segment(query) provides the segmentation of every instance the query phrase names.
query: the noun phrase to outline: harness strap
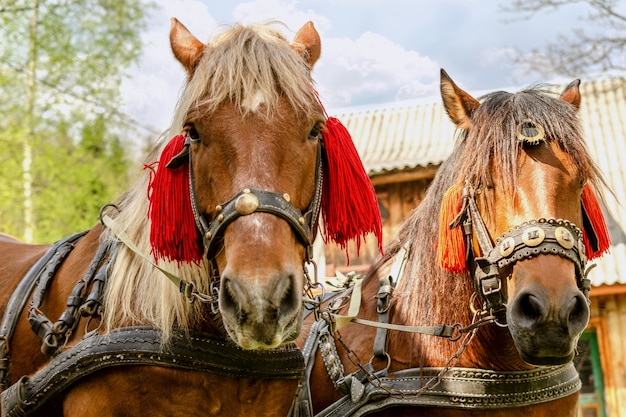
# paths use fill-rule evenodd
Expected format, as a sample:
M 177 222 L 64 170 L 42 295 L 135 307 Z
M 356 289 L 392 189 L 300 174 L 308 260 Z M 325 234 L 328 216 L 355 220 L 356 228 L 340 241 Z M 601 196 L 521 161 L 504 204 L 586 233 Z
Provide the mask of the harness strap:
M 36 291 L 30 304 L 28 319 L 34 332 L 42 341 L 41 352 L 46 355 L 53 355 L 67 340 L 78 324 L 78 320 L 81 314 L 80 308 L 84 303 L 87 289 L 91 284 L 98 271 L 102 270 L 102 265 L 109 252 L 111 247 L 110 243 L 100 243 L 98 250 L 85 274 L 76 284 L 66 302 L 67 309 L 62 314 L 58 320 L 54 323 L 44 314 L 39 309 L 53 277 L 54 273 L 38 282 Z M 63 260 L 57 260 L 54 264 L 50 263 L 46 266 L 56 270 Z
M 304 360 L 305 368 L 300 380 L 288 417 L 314 417 L 310 386 L 310 379 L 315 361 L 315 355 L 317 351 L 321 333 L 324 328 L 328 328 L 327 322 L 320 320 L 314 322 L 311 327 L 309 334 L 305 343 L 301 350 Z
M 376 328 L 376 334 L 374 340 L 373 352 L 375 357 L 379 359 L 386 359 L 387 355 L 387 347 L 388 341 L 387 336 L 388 332 L 388 328 L 382 326 L 389 324 L 389 319 L 390 299 L 394 289 L 389 276 L 380 278 L 380 285 L 379 290 L 376 296 L 378 303 L 377 301 L 378 322 L 381 326 Z
M 197 292 L 193 283 L 184 280 L 157 265 L 153 260 L 142 252 L 134 243 L 130 237 L 121 227 L 117 222 L 108 215 L 104 215 L 101 219 L 102 223 L 123 243 L 131 250 L 159 271 L 169 279 L 190 302 L 191 302 L 197 299 L 203 302 L 211 303 L 216 301 L 213 296 Z
M 395 288 L 398 284 L 402 276 L 407 257 L 407 248 L 405 244 L 400 249 L 396 255 L 390 274 L 386 277 L 380 279 L 380 287 L 376 296 L 377 300 L 377 311 L 379 314 L 379 324 L 389 324 L 389 312 L 391 305 L 391 297 Z M 384 327 L 378 327 L 375 335 L 373 352 L 376 358 L 383 359 L 387 359 L 387 340 L 388 328 Z
M 461 329 L 460 325 L 415 326 L 392 324 L 388 323 L 388 317 L 381 319 L 377 322 L 358 318 L 362 296 L 361 289 L 363 279 L 357 279 L 351 288 L 349 309 L 347 315 L 342 315 L 330 313 L 328 318 L 331 323 L 331 329 L 333 332 L 351 322 L 377 328 L 384 330 L 377 338 L 379 339 L 378 344 L 386 344 L 386 330 L 393 330 L 430 335 L 448 338 L 452 338 L 456 329 Z M 390 306 L 388 297 L 399 280 L 402 274 L 407 255 L 406 248 L 402 247 L 396 256 L 390 277 L 381 280 L 381 289 L 376 297 L 380 299 L 379 300 L 378 307 L 388 310 Z M 380 351 L 383 358 L 386 357 L 386 348 L 380 347 Z M 381 291 L 384 295 L 379 298 Z
M 564 366 L 543 368 L 527 371 L 496 371 L 466 368 L 453 368 L 441 377 L 437 385 L 417 395 L 413 393 L 439 376 L 441 368 L 413 368 L 387 375 L 379 373 L 374 383 L 365 379 L 363 394 L 355 401 L 355 396 L 347 395 L 316 415 L 316 417 L 357 417 L 391 407 L 402 406 L 437 407 L 461 409 L 484 410 L 516 407 L 541 403 L 565 397 L 577 392 L 581 387 L 581 381 L 572 362 Z M 389 395 L 390 390 L 401 393 L 397 395 Z
M 461 329 L 460 325 L 447 325 L 425 326 L 414 326 L 385 323 L 356 318 L 352 320 L 355 323 L 388 330 L 393 330 L 441 337 L 448 338 L 453 338 L 456 329 Z
M 48 250 L 30 269 L 22 279 L 12 294 L 9 300 L 0 324 L 0 391 L 4 390 L 10 382 L 8 378 L 9 354 L 9 345 L 16 327 L 18 318 L 23 310 L 37 283 L 42 276 L 53 275 L 60 264 L 74 247 L 75 243 L 79 241 L 87 232 L 85 231 L 69 236 L 54 243 Z
M 190 188 L 192 207 L 196 224 L 202 235 L 205 250 L 208 258 L 213 258 L 221 246 L 221 241 L 225 230 L 228 225 L 240 217 L 257 212 L 266 212 L 277 216 L 288 222 L 299 240 L 306 249 L 307 260 L 312 260 L 312 244 L 316 232 L 321 205 L 323 176 L 322 145 L 320 141 L 317 150 L 315 184 L 314 193 L 308 207 L 303 212 L 292 204 L 289 195 L 272 191 L 253 188 L 247 188 L 241 191 L 226 202 L 217 206 L 215 217 L 208 222 L 202 214 L 197 201 L 191 164 L 192 158 L 189 158 L 190 182 Z
M 110 334 L 89 336 L 70 349 L 59 354 L 44 368 L 31 377 L 25 376 L 1 393 L 2 417 L 21 417 L 38 410 L 50 400 L 80 379 L 103 368 L 117 366 L 148 365 L 204 372 L 246 378 L 273 379 L 296 379 L 301 377 L 304 368 L 303 357 L 299 349 L 293 344 L 274 350 L 247 350 L 240 348 L 225 338 L 204 333 L 191 333 L 189 337 L 177 333 L 173 336 L 171 344 L 166 348 L 162 347 L 160 332 L 150 327 L 128 327 L 117 329 Z
M 468 196 L 468 203 L 467 208 L 469 213 L 469 217 L 471 220 L 482 255 L 485 256 L 493 249 L 493 245 L 489 233 L 480 213 L 475 198 L 475 191 L 473 187 L 469 187 Z
M 103 307 L 102 306 L 105 288 L 108 276 L 110 263 L 110 257 L 102 266 L 94 277 L 91 292 L 84 302 L 80 307 L 80 312 L 82 316 L 89 316 L 93 318 L 98 318 L 101 316 Z
M 333 383 L 343 397 L 319 413 L 315 417 L 338 417 L 361 416 L 394 406 L 438 407 L 481 410 L 516 407 L 541 403 L 569 396 L 580 389 L 581 383 L 574 365 L 570 363 L 562 366 L 537 368 L 529 371 L 498 371 L 470 368 L 450 368 L 446 373 L 444 368 L 412 368 L 388 374 L 386 369 L 376 372 L 361 369 L 352 374 L 343 376 L 343 372 Z M 322 320 L 314 323 L 302 351 L 305 359 L 305 368 L 288 417 L 313 417 L 310 379 L 315 359 L 315 354 L 319 348 L 325 363 L 325 367 L 329 368 L 324 352 L 329 349 L 323 336 L 330 331 L 329 324 Z
M 240 217 L 257 212 L 264 212 L 273 214 L 286 220 L 293 229 L 301 243 L 307 248 L 313 240 L 311 228 L 307 225 L 307 221 L 301 211 L 291 204 L 289 196 L 271 191 L 253 188 L 248 188 L 239 192 L 229 201 L 219 206 L 219 214 L 211 223 L 208 230 L 205 234 L 205 246 L 208 252 L 208 257 L 213 257 L 220 246 L 220 237 L 226 227 Z
M 570 260 L 575 265 L 578 288 L 587 296 L 590 283 L 586 277 L 587 273 L 582 231 L 575 225 L 567 220 L 550 218 L 541 218 L 525 222 L 510 229 L 493 242 L 480 213 L 475 197 L 476 191 L 472 185 L 466 184 L 462 196 L 462 208 L 449 227 L 462 227 L 466 248 L 466 258 L 475 291 L 481 298 L 484 304 L 484 309 L 491 314 L 500 314 L 506 310 L 506 269 L 518 261 L 544 254 L 554 254 Z M 481 256 L 477 258 L 477 252 L 474 248 L 474 238 L 476 239 Z

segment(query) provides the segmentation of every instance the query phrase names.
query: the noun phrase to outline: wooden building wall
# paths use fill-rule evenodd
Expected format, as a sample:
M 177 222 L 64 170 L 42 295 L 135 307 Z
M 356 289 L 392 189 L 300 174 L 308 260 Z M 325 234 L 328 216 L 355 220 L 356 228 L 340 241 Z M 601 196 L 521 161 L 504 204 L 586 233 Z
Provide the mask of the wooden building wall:
M 591 292 L 591 318 L 588 328 L 594 328 L 597 333 L 600 354 L 600 358 L 603 375 L 607 416 L 614 417 L 626 417 L 626 289 L 622 288 L 623 293 L 614 293 L 621 288 L 607 288 L 607 293 L 595 296 Z M 603 291 L 596 289 L 596 292 L 602 294 Z
M 383 220 L 383 245 L 395 236 L 395 233 L 410 213 L 424 197 L 427 188 L 432 181 L 432 175 L 428 175 L 421 178 L 400 182 L 390 181 L 387 176 L 383 179 L 373 180 Z M 356 244 L 350 243 L 347 256 L 344 250 L 333 244 L 327 244 L 325 249 L 326 259 L 326 276 L 333 276 L 336 269 L 342 272 L 353 271 L 361 272 L 366 270 L 378 255 L 377 240 L 372 236 L 368 236 L 365 243 L 361 245 L 358 255 Z M 348 266 L 348 256 L 350 261 Z

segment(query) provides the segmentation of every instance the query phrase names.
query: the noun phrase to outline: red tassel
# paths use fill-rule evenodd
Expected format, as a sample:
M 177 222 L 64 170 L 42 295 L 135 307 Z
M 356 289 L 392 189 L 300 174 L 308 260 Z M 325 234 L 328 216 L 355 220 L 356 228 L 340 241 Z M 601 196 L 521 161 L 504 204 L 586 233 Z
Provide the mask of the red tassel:
M 582 196 L 582 205 L 589 221 L 583 228 L 583 238 L 586 256 L 590 260 L 596 258 L 608 251 L 611 244 L 610 238 L 602 210 L 595 194 L 588 183 L 583 187 Z M 589 236 L 591 232 L 595 235 L 595 239 Z M 592 240 L 597 241 L 597 245 L 592 245 Z
M 459 183 L 449 188 L 445 193 L 442 201 L 439 219 L 439 233 L 437 249 L 437 262 L 439 266 L 451 272 L 460 273 L 468 271 L 466 260 L 466 251 L 462 228 L 458 227 L 451 228 L 450 225 L 458 215 L 462 208 L 462 199 L 463 185 Z
M 322 209 L 324 224 L 323 236 L 325 241 L 332 240 L 347 252 L 347 243 L 350 239 L 356 241 L 358 255 L 362 238 L 372 232 L 378 240 L 378 249 L 382 254 L 382 222 L 374 188 L 367 174 L 349 133 L 337 118 L 331 117 L 327 120 L 323 135 L 325 153 L 322 200 Z
M 163 259 L 173 261 L 199 264 L 204 255 L 202 241 L 194 220 L 189 189 L 189 164 L 183 164 L 175 168 L 165 167 L 170 160 L 184 149 L 185 136 L 177 135 L 164 147 L 157 165 L 156 173 L 151 178 L 148 187 L 148 193 L 149 203 L 148 216 L 151 221 L 150 230 L 150 241 L 152 248 L 151 252 L 156 260 Z

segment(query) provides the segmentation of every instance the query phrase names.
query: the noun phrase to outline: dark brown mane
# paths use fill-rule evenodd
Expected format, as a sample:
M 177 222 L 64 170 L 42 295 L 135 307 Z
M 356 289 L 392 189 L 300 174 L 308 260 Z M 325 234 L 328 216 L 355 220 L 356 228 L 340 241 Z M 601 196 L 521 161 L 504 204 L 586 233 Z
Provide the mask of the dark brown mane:
M 463 152 L 455 169 L 460 178 L 466 178 L 476 185 L 480 182 L 488 181 L 491 177 L 492 163 L 496 166 L 502 178 L 510 182 L 506 185 L 509 190 L 515 188 L 517 154 L 522 145 L 516 138 L 517 127 L 524 119 L 529 119 L 544 128 L 547 140 L 555 142 L 566 153 L 571 155 L 580 178 L 594 181 L 598 175 L 597 170 L 590 159 L 583 140 L 582 128 L 576 114 L 576 108 L 563 100 L 559 100 L 557 95 L 541 87 L 533 87 L 517 93 L 511 93 L 500 91 L 491 93 L 481 98 L 481 104 L 472 116 L 472 129 L 462 132 L 461 140 L 467 144 L 467 150 Z

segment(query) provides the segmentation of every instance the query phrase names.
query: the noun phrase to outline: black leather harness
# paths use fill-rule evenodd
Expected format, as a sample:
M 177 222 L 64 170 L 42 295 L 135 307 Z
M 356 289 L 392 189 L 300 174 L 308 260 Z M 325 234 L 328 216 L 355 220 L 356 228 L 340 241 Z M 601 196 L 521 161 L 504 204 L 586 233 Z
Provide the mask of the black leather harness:
M 3 417 L 21 417 L 39 409 L 55 396 L 82 378 L 101 369 L 114 366 L 148 365 L 188 370 L 246 378 L 279 379 L 296 379 L 301 376 L 303 369 L 303 361 L 301 351 L 293 344 L 274 350 L 244 350 L 225 338 L 204 333 L 193 333 L 188 337 L 180 333 L 175 334 L 167 348 L 162 346 L 160 334 L 157 330 L 147 327 L 129 327 L 117 329 L 108 335 L 90 334 L 74 347 L 55 356 L 46 367 L 32 376 L 24 376 L 1 394 Z
M 179 334 L 175 335 L 169 348 L 165 351 L 156 330 L 147 328 L 123 328 L 106 335 L 91 333 L 68 351 L 60 350 L 75 329 L 81 315 L 99 319 L 102 312 L 102 299 L 108 273 L 108 260 L 112 258 L 111 244 L 102 244 L 83 278 L 79 280 L 67 301 L 67 309 L 57 321 L 53 322 L 38 309 L 57 270 L 84 232 L 59 241 L 32 267 L 11 297 L 0 325 L 0 381 L 2 416 L 22 416 L 34 411 L 82 377 L 105 367 L 127 365 L 150 365 L 202 371 L 238 377 L 292 379 L 301 377 L 304 367 L 302 354 L 293 343 L 273 350 L 252 351 L 242 349 L 226 339 L 208 334 L 196 333 L 189 338 Z M 217 206 L 215 218 L 208 222 L 199 208 L 195 192 L 190 145 L 198 140 L 187 137 L 183 150 L 169 162 L 168 167 L 175 167 L 187 161 L 190 172 L 189 186 L 195 221 L 204 243 L 205 253 L 211 261 L 219 249 L 225 228 L 237 218 L 257 212 L 267 212 L 285 219 L 306 249 L 303 268 L 308 279 L 307 263 L 313 264 L 312 244 L 320 211 L 323 174 L 322 153 L 322 140 L 318 145 L 314 195 L 304 214 L 291 203 L 289 195 L 255 188 L 244 189 L 228 201 Z M 42 353 L 53 356 L 52 361 L 34 376 L 24 376 L 11 386 L 8 373 L 9 365 L 9 346 L 19 315 L 33 294 L 28 318 L 34 331 L 42 340 Z M 196 293 L 193 284 L 169 275 L 189 301 L 198 300 L 215 303 L 219 276 L 214 278 L 211 295 Z M 111 218 L 100 213 L 106 227 L 113 225 Z M 120 240 L 127 245 L 135 246 L 124 238 Z
M 227 226 L 238 218 L 257 212 L 264 212 L 273 214 L 286 220 L 292 228 L 300 241 L 307 249 L 306 253 L 308 260 L 312 259 L 312 244 L 320 211 L 323 176 L 322 156 L 323 152 L 323 140 L 319 141 L 317 156 L 314 194 L 307 209 L 303 212 L 292 204 L 288 194 L 254 188 L 243 189 L 226 202 L 216 206 L 216 213 L 214 218 L 208 221 L 202 213 L 197 200 L 193 174 L 192 160 L 190 156 L 191 144 L 198 143 L 201 139 L 195 139 L 188 136 L 185 140 L 184 149 L 169 162 L 167 167 L 176 167 L 188 160 L 190 174 L 189 179 L 189 185 L 192 209 L 197 227 L 203 237 L 205 250 L 208 258 L 213 258 L 220 247 L 224 232 Z
M 315 284 L 309 279 L 308 264 L 317 269 L 313 257 L 312 243 L 315 237 L 321 206 L 323 175 L 323 139 L 319 139 L 317 151 L 314 193 L 308 207 L 303 212 L 292 204 L 289 194 L 255 188 L 246 188 L 240 191 L 227 201 L 216 206 L 214 219 L 207 219 L 200 209 L 196 194 L 191 154 L 191 145 L 201 140 L 187 136 L 184 142 L 184 148 L 168 162 L 167 168 L 176 168 L 186 163 L 189 167 L 189 188 L 191 204 L 195 222 L 204 244 L 205 255 L 212 265 L 215 276 L 211 285 L 211 294 L 198 293 L 193 284 L 167 274 L 167 276 L 191 302 L 198 300 L 208 303 L 216 304 L 219 291 L 219 273 L 215 260 L 215 256 L 221 247 L 223 240 L 223 235 L 227 226 L 238 218 L 258 212 L 270 213 L 284 219 L 291 227 L 298 239 L 305 246 L 305 257 L 303 261 L 303 269 L 308 282 L 304 292 L 310 292 L 310 287 Z
M 506 310 L 506 298 L 505 294 L 506 280 L 512 265 L 520 260 L 527 259 L 543 254 L 554 254 L 570 260 L 575 266 L 577 285 L 588 300 L 591 282 L 586 275 L 586 257 L 584 252 L 583 233 L 577 226 L 567 220 L 550 218 L 541 218 L 525 222 L 511 228 L 496 240 L 494 245 L 477 206 L 474 187 L 466 183 L 463 192 L 463 204 L 460 212 L 449 227 L 462 227 L 467 251 L 466 257 L 476 294 L 482 299 L 485 311 L 491 314 L 497 314 Z M 478 251 L 474 247 L 474 236 L 478 243 Z M 595 234 L 592 228 L 588 233 L 593 238 Z M 475 255 L 480 251 L 481 257 Z
M 32 266 L 27 274 L 20 282 L 10 297 L 8 302 L 0 324 L 0 392 L 5 390 L 10 383 L 8 372 L 9 370 L 9 346 L 15 330 L 18 319 L 36 286 L 41 279 L 46 280 L 53 276 L 67 255 L 71 252 L 76 242 L 85 235 L 85 231 L 65 238 L 53 244 L 51 248 Z
M 62 346 L 76 327 L 80 315 L 100 318 L 102 296 L 107 277 L 106 268 L 108 263 L 103 260 L 112 256 L 108 244 L 102 244 L 84 278 L 78 282 L 68 299 L 67 309 L 56 322 L 52 323 L 38 308 L 53 276 L 84 232 L 56 242 L 47 252 L 29 271 L 11 297 L 0 327 L 3 336 L 0 340 L 0 375 L 3 384 L 0 399 L 2 406 L 2 416 L 24 416 L 40 408 L 72 384 L 95 371 L 111 366 L 148 365 L 175 368 L 239 377 L 271 379 L 299 379 L 304 369 L 303 356 L 294 343 L 272 350 L 244 350 L 225 337 L 192 331 L 189 337 L 176 331 L 169 346 L 163 347 L 158 330 L 146 327 L 130 327 L 117 329 L 111 333 L 102 335 L 92 331 L 70 349 L 63 351 Z M 42 352 L 52 356 L 51 361 L 33 376 L 23 376 L 11 386 L 8 373 L 10 341 L 20 313 L 32 295 L 30 317 L 32 328 L 42 338 Z
M 345 375 L 328 323 L 321 320 L 314 323 L 303 349 L 306 367 L 289 417 L 341 417 L 362 416 L 377 411 L 398 406 L 437 407 L 480 410 L 498 409 L 537 404 L 568 396 L 580 390 L 581 382 L 573 362 L 562 366 L 538 368 L 528 371 L 496 371 L 480 369 L 455 367 L 445 368 L 413 368 L 390 373 L 385 369 L 376 372 L 369 363 L 350 375 Z M 314 415 L 309 381 L 318 349 L 321 353 L 330 378 L 342 398 Z

